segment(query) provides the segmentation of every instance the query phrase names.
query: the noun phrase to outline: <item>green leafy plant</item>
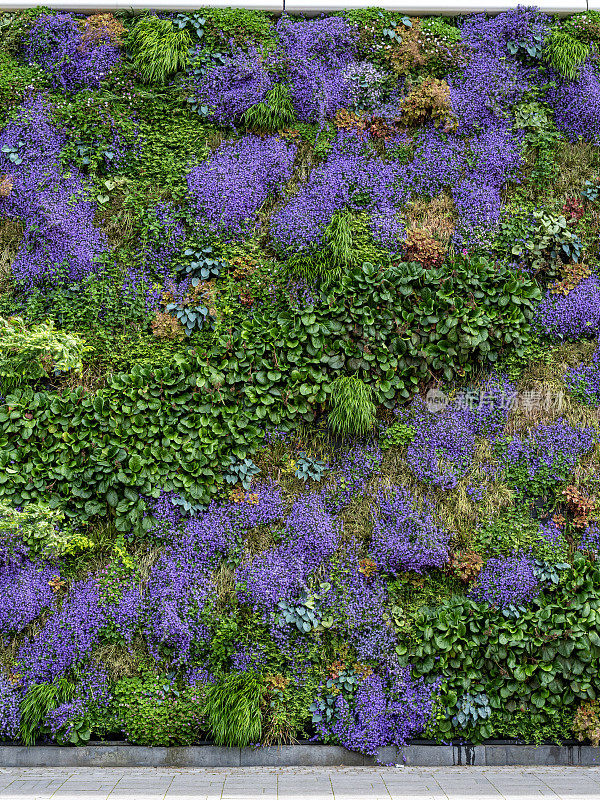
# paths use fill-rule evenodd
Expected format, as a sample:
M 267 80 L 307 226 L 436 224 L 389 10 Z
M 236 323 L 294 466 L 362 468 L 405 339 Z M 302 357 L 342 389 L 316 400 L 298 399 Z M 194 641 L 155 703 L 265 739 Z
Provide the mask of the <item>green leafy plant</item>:
M 206 687 L 206 697 L 204 712 L 207 727 L 215 743 L 221 746 L 246 746 L 252 742 L 260 742 L 262 731 L 261 703 L 264 690 L 264 683 L 262 677 L 255 673 L 247 672 L 237 673 L 227 674 L 220 682 Z
M 559 267 L 571 260 L 577 263 L 581 257 L 583 250 L 583 245 L 578 235 L 570 229 L 565 215 L 549 210 L 534 210 L 530 213 L 516 210 L 507 211 L 499 225 L 499 231 L 495 246 L 500 252 L 505 252 L 527 265 L 537 272 L 543 272 L 550 277 L 556 277 Z
M 260 473 L 260 469 L 252 460 L 247 458 L 240 460 L 231 455 L 227 470 L 224 477 L 226 482 L 232 484 L 241 483 L 243 489 L 247 490 L 250 488 L 253 478 Z
M 313 631 L 321 631 L 332 626 L 334 620 L 331 616 L 323 617 L 322 607 L 324 598 L 331 589 L 331 583 L 319 583 L 319 591 L 312 591 L 306 588 L 302 591 L 297 599 L 293 601 L 282 600 L 278 601 L 277 606 L 280 610 L 278 621 L 279 626 L 293 625 L 302 633 L 309 633 Z
M 375 406 L 372 401 L 372 391 L 360 378 L 350 376 L 337 378 L 331 385 L 331 409 L 328 416 L 328 423 L 335 434 L 343 436 L 352 435 L 364 435 L 372 430 L 375 422 Z
M 414 438 L 416 434 L 415 426 L 397 421 L 390 425 L 380 437 L 380 448 L 385 451 L 393 447 L 403 448 L 407 446 Z
M 596 181 L 586 180 L 583 188 L 581 194 L 585 199 L 591 202 L 595 202 L 600 195 L 600 182 Z
M 167 304 L 165 307 L 166 312 L 177 319 L 184 328 L 187 336 L 191 336 L 196 331 L 202 331 L 206 326 L 209 327 L 213 324 L 213 318 L 208 307 L 200 304 L 196 305 L 185 303 L 172 302 Z
M 536 99 L 517 104 L 514 109 L 515 117 L 515 128 L 523 132 L 523 145 L 534 150 L 536 158 L 534 166 L 531 172 L 531 182 L 533 187 L 548 187 L 556 176 L 558 167 L 556 160 L 556 145 L 561 140 L 549 107 Z
M 158 674 L 145 667 L 135 676 L 123 678 L 115 683 L 110 713 L 114 729 L 122 731 L 129 743 L 145 746 L 175 746 L 190 745 L 198 740 L 203 726 L 205 686 L 201 685 L 179 688 L 173 676 L 168 674 Z
M 12 540 L 20 540 L 28 547 L 30 559 L 42 555 L 51 556 L 70 555 L 94 548 L 93 542 L 87 537 L 64 527 L 64 514 L 60 511 L 41 504 L 28 504 L 20 511 L 4 503 L 0 503 L 0 541 L 4 539 L 10 550 Z
M 144 82 L 150 84 L 164 84 L 167 78 L 180 70 L 185 69 L 189 59 L 189 52 L 192 42 L 189 32 L 186 28 L 176 27 L 171 20 L 152 16 L 147 16 L 141 18 L 135 25 L 128 39 L 128 45 L 132 54 L 134 64 Z
M 0 386 L 4 393 L 30 381 L 36 380 L 63 372 L 75 371 L 80 372 L 82 368 L 82 360 L 85 349 L 84 340 L 76 335 L 57 330 L 51 321 L 35 325 L 28 329 L 23 319 L 18 317 L 7 319 L 0 318 Z
M 573 80 L 578 76 L 581 66 L 590 53 L 590 43 L 583 42 L 572 36 L 570 32 L 554 27 L 544 46 L 543 53 L 545 59 L 556 72 L 563 77 Z
M 320 482 L 323 476 L 324 472 L 328 469 L 328 465 L 324 462 L 311 457 L 300 451 L 295 459 L 295 476 L 305 482 L 309 479 Z
M 30 746 L 34 744 L 36 740 L 43 732 L 43 724 L 49 712 L 59 705 L 72 699 L 75 686 L 63 676 L 50 683 L 33 684 L 28 689 L 21 703 L 21 712 L 20 735 L 25 745 Z
M 200 248 L 186 248 L 183 256 L 191 261 L 180 266 L 178 270 L 191 277 L 192 286 L 196 287 L 199 283 L 210 279 L 219 277 L 221 273 L 227 266 L 226 262 L 215 254 L 213 246 L 206 245 Z
M 531 516 L 530 509 L 526 506 L 505 508 L 495 517 L 480 522 L 475 531 L 472 547 L 475 551 L 486 557 L 506 555 L 518 550 L 531 551 L 535 557 L 547 562 L 557 563 L 566 561 L 568 556 L 568 543 L 565 537 L 557 538 L 551 542 L 540 532 L 540 525 L 538 520 Z
M 504 729 L 508 728 L 508 717 L 516 712 L 535 715 L 540 729 L 564 730 L 564 716 L 573 715 L 578 702 L 594 699 L 599 691 L 600 637 L 597 632 L 600 609 L 596 586 L 600 585 L 600 570 L 580 553 L 576 553 L 572 567 L 551 593 L 542 593 L 532 600 L 519 616 L 504 615 L 502 611 L 464 597 L 455 597 L 440 604 L 419 609 L 413 619 L 413 627 L 397 649 L 401 663 L 412 665 L 414 676 L 424 676 L 429 682 L 441 677 L 445 681 L 442 701 L 452 717 L 437 720 L 436 735 L 444 740 L 453 735 L 465 735 L 453 723 L 460 696 L 486 693 L 493 716 L 469 728 L 469 740 L 478 741 L 490 735 L 500 716 Z
M 539 61 L 542 57 L 544 49 L 544 36 L 540 33 L 535 33 L 526 39 L 521 39 L 509 40 L 507 43 L 507 50 L 512 55 L 516 55 L 527 61 L 531 60 L 535 61 Z
M 477 725 L 491 716 L 491 709 L 487 695 L 482 692 L 475 695 L 466 694 L 459 698 L 457 705 L 457 712 L 455 716 L 455 722 L 458 727 L 465 728 Z
M 241 117 L 241 124 L 247 128 L 262 132 L 271 132 L 283 129 L 292 125 L 295 120 L 295 113 L 289 92 L 289 88 L 283 83 L 276 83 L 266 94 L 264 100 L 248 108 Z

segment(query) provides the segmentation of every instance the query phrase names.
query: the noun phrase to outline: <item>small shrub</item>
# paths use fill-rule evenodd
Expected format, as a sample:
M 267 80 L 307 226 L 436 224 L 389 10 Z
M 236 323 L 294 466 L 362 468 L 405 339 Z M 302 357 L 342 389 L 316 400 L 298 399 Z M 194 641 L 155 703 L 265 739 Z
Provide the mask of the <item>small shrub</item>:
M 483 567 L 483 560 L 479 554 L 473 551 L 460 551 L 452 554 L 449 562 L 448 567 L 463 583 L 469 583 L 475 579 Z
M 404 254 L 405 261 L 420 263 L 425 269 L 439 267 L 443 263 L 445 256 L 445 250 L 441 243 L 425 231 L 416 229 L 412 229 L 407 232 Z
M 405 447 L 415 438 L 416 431 L 414 426 L 398 421 L 396 421 L 386 429 L 380 437 L 379 441 L 381 449 L 385 451 L 393 447 Z
M 144 746 L 176 746 L 189 745 L 197 741 L 203 726 L 204 686 L 189 686 L 179 689 L 171 676 L 157 674 L 145 669 L 139 675 L 122 679 L 115 684 L 112 712 L 116 729 L 122 731 L 129 743 Z
M 163 312 L 157 312 L 151 322 L 151 326 L 153 334 L 156 338 L 169 340 L 180 341 L 185 338 L 185 331 L 180 320 L 176 318 L 169 313 Z
M 313 458 L 307 455 L 303 452 L 299 452 L 295 460 L 295 476 L 305 482 L 309 479 L 320 482 L 324 473 L 328 469 L 328 465 L 324 462 Z
M 57 330 L 52 322 L 48 322 L 33 326 L 28 330 L 22 318 L 14 317 L 9 319 L 0 319 L 0 385 L 5 393 L 32 380 L 37 380 L 64 372 L 74 371 L 80 372 L 82 368 L 82 359 L 85 348 L 83 338 Z
M 94 45 L 103 42 L 108 42 L 117 46 L 121 46 L 125 33 L 125 28 L 121 22 L 110 13 L 102 13 L 89 16 L 82 23 L 82 41 L 85 45 L 92 44 Z

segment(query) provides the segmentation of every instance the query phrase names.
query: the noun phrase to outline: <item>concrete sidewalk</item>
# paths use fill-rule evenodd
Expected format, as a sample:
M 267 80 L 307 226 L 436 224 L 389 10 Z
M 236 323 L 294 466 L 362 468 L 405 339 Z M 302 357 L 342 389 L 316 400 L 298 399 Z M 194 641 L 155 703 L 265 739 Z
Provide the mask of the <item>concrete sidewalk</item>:
M 359 768 L 351 767 L 327 768 L 230 768 L 216 769 L 118 768 L 67 769 L 57 768 L 0 768 L 0 800 L 174 800 L 478 800 L 600 800 L 600 768 L 572 767 L 513 768 L 509 767 L 456 767 L 434 768 L 406 767 Z

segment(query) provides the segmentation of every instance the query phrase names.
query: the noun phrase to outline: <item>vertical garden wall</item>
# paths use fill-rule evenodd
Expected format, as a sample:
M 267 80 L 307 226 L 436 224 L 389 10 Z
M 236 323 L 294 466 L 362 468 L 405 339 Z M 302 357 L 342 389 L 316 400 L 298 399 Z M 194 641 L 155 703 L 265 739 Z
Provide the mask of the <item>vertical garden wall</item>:
M 596 348 L 600 325 L 600 12 L 590 11 L 558 20 L 534 8 L 452 18 L 407 16 L 378 9 L 355 9 L 310 19 L 237 9 L 80 15 L 38 8 L 0 16 L 0 740 L 76 744 L 119 738 L 146 745 L 279 743 L 311 738 L 367 753 L 420 736 L 438 741 L 510 738 L 528 742 L 599 739 L 600 537 L 598 523 L 600 364 Z

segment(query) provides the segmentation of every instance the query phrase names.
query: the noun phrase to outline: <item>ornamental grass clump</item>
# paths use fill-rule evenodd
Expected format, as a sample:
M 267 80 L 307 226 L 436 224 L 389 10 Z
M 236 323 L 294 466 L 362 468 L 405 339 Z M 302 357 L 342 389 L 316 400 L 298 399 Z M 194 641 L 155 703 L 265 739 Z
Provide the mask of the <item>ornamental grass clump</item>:
M 260 741 L 262 729 L 261 703 L 264 690 L 264 685 L 260 675 L 249 672 L 233 672 L 223 678 L 222 682 L 207 686 L 204 708 L 204 714 L 207 726 L 216 744 L 221 746 L 242 747 Z
M 189 60 L 189 51 L 192 45 L 190 33 L 185 29 L 177 29 L 170 19 L 162 19 L 156 16 L 145 16 L 136 23 L 127 41 L 136 68 L 139 72 L 144 83 L 153 84 L 164 84 L 168 78 L 177 72 L 185 70 Z
M 334 433 L 339 436 L 364 435 L 372 431 L 375 421 L 375 406 L 372 401 L 371 389 L 359 377 L 338 377 L 331 383 L 331 409 L 328 416 L 328 423 Z

